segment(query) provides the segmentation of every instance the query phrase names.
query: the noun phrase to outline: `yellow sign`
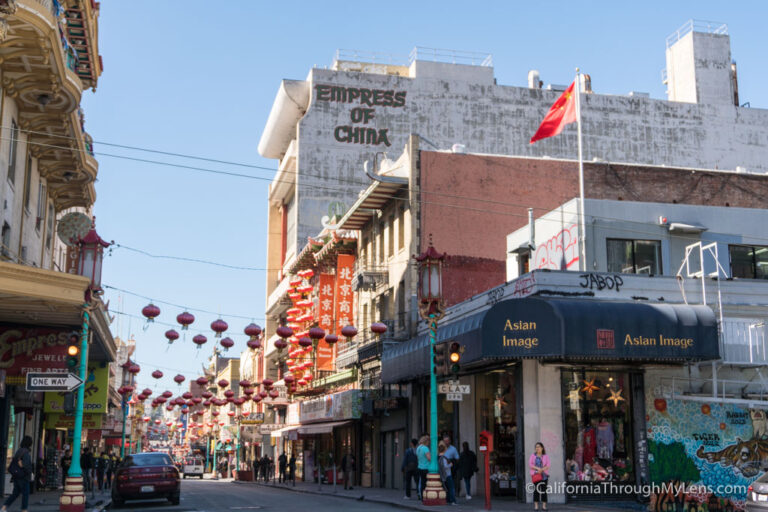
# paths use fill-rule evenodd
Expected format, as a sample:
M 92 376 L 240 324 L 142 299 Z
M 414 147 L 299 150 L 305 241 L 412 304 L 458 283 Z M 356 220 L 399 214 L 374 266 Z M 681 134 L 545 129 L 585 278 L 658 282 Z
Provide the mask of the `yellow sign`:
M 61 414 L 47 414 L 45 417 L 45 429 L 74 429 L 75 420 L 74 416 L 68 416 Z M 82 429 L 102 429 L 102 418 L 105 417 L 101 414 L 84 414 Z
M 87 377 L 84 385 L 84 413 L 102 414 L 107 412 L 107 406 L 109 382 L 109 366 L 101 368 L 99 363 L 89 364 Z M 59 392 L 46 392 L 44 402 L 44 413 L 63 413 L 64 407 L 64 397 L 65 393 Z

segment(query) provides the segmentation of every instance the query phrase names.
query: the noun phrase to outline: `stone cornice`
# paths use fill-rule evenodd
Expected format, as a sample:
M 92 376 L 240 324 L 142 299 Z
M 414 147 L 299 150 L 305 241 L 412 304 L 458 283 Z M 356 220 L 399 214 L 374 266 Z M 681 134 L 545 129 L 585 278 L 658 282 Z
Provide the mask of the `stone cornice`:
M 84 303 L 86 291 L 90 283 L 89 279 L 82 276 L 47 270 L 29 266 L 6 262 L 0 262 L 0 294 L 6 294 L 24 297 L 31 297 L 58 303 L 77 305 Z

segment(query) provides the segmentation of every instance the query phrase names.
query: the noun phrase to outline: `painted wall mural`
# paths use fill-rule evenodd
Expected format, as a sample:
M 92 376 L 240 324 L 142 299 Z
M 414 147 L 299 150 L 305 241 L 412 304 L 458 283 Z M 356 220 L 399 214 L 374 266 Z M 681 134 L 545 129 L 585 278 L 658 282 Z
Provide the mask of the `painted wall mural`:
M 651 510 L 658 512 L 683 511 L 687 512 L 730 511 L 745 510 L 746 488 L 768 468 L 768 421 L 766 411 L 733 405 L 666 399 L 649 392 L 647 396 L 647 417 L 650 477 L 654 484 L 683 484 L 692 486 L 692 490 L 686 493 L 680 488 L 675 490 L 668 488 L 651 496 Z

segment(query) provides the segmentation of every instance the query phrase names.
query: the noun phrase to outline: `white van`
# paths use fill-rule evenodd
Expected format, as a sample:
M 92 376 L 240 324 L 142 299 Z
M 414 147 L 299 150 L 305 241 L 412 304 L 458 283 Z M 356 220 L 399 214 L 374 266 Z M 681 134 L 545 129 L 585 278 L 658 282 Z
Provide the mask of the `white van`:
M 187 457 L 184 462 L 183 469 L 183 478 L 187 478 L 189 476 L 199 476 L 200 479 L 203 479 L 204 475 L 204 466 L 203 459 L 199 457 Z

